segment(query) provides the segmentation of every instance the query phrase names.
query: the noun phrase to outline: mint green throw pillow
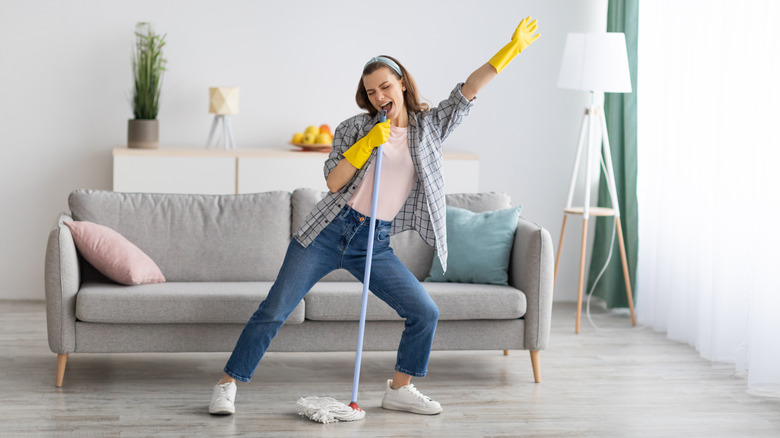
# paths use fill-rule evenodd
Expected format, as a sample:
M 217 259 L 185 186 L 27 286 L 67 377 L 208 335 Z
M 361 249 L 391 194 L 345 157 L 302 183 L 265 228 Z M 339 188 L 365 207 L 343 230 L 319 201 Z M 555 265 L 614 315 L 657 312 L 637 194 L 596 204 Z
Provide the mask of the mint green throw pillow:
M 435 256 L 429 275 L 424 281 L 473 283 L 507 285 L 509 259 L 521 207 L 476 213 L 465 209 L 447 206 L 447 222 L 448 269 L 444 273 L 439 258 Z

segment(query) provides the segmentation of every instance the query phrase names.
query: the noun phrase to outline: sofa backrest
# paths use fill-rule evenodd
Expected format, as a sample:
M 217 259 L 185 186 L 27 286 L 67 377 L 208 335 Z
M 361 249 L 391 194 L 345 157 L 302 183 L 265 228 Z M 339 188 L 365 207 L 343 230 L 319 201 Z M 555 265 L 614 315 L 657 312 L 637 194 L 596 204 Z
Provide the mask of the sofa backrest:
M 69 196 L 69 206 L 74 220 L 94 222 L 112 228 L 137 246 L 155 261 L 168 281 L 274 281 L 282 262 L 291 236 L 291 194 L 287 192 L 274 192 L 240 195 L 192 195 L 124 193 L 90 190 L 76 190 Z
M 74 220 L 94 222 L 112 228 L 137 246 L 155 261 L 168 281 L 273 281 L 281 267 L 292 233 L 299 228 L 312 208 L 327 193 L 310 189 L 299 189 L 291 193 L 281 191 L 239 195 L 191 195 L 126 193 L 92 190 L 76 190 L 69 196 L 69 206 Z M 426 244 L 416 231 L 410 230 L 391 237 L 391 246 L 398 257 L 418 279 L 424 280 L 429 274 L 435 250 Z M 511 208 L 510 197 L 502 192 L 445 195 L 447 204 L 477 212 Z M 322 281 L 358 281 L 345 270 L 338 270 L 325 277 Z

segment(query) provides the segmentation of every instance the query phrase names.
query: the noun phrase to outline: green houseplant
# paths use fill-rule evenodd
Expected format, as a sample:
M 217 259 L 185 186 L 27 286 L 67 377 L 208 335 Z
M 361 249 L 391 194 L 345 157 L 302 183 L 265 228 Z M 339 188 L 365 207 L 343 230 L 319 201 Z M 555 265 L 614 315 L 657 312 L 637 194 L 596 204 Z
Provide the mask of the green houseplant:
M 134 85 L 132 106 L 135 119 L 128 120 L 128 148 L 157 148 L 159 143 L 159 123 L 157 119 L 159 108 L 160 94 L 166 61 L 163 57 L 163 48 L 165 44 L 165 34 L 161 35 L 155 33 L 150 23 L 141 22 L 136 25 L 135 35 L 136 39 L 133 54 L 132 64 L 134 77 Z

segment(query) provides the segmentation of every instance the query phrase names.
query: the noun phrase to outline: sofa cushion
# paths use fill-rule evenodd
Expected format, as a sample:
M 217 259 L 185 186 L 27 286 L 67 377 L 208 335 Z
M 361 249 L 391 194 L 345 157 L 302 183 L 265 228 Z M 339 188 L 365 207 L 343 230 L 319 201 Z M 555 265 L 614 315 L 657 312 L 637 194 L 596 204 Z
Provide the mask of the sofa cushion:
M 166 282 L 164 276 L 152 259 L 131 242 L 126 239 L 120 234 L 108 227 L 85 221 L 65 221 L 64 225 L 68 227 L 80 254 L 94 267 L 109 279 L 124 285 L 136 285 Z
M 506 193 L 498 192 L 489 192 L 485 193 L 446 194 L 446 205 L 466 209 L 475 212 L 481 212 L 506 209 L 511 207 L 511 199 Z
M 286 192 L 272 192 L 242 195 L 191 195 L 123 193 L 89 190 L 76 190 L 69 196 L 69 206 L 75 220 L 94 222 L 111 228 L 132 242 L 156 262 L 169 282 L 191 281 L 274 281 L 282 262 L 291 236 L 291 217 L 290 194 Z
M 99 323 L 146 323 L 153 324 L 176 323 L 232 323 L 245 324 L 265 297 L 272 286 L 272 282 L 196 282 L 192 283 L 181 282 L 144 285 L 128 287 L 110 283 L 84 283 L 76 298 L 76 316 L 78 320 Z M 298 324 L 304 321 L 304 304 L 302 300 L 287 319 L 286 324 Z
M 307 216 L 314 206 L 322 199 L 323 199 L 327 192 L 306 188 L 295 189 L 291 196 L 292 212 L 292 225 L 291 229 L 293 234 L 303 225 Z
M 445 273 L 437 257 L 433 262 L 427 281 L 442 282 L 457 282 L 508 285 L 508 266 L 519 215 L 520 207 L 478 213 L 452 206 L 447 206 L 447 216 L 448 268 Z
M 423 285 L 439 308 L 439 320 L 517 319 L 523 317 L 526 311 L 526 297 L 522 292 L 509 286 L 450 283 L 424 283 Z M 359 321 L 362 292 L 362 284 L 358 282 L 320 282 L 304 297 L 306 319 L 324 321 Z M 366 315 L 368 321 L 390 320 L 401 319 L 392 308 L 372 294 L 369 294 Z
M 430 270 L 435 254 L 434 248 L 426 243 L 417 231 L 413 230 L 408 230 L 391 236 L 390 245 L 396 255 L 399 259 L 412 273 L 418 280 L 422 280 L 426 278 Z

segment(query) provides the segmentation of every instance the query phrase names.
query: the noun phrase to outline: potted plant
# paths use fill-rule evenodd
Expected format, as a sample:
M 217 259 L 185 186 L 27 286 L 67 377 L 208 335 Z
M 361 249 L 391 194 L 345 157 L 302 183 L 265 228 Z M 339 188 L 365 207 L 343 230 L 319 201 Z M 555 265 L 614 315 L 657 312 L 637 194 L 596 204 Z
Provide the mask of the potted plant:
M 128 120 L 128 148 L 157 148 L 159 143 L 159 124 L 157 118 L 162 80 L 166 61 L 163 57 L 163 48 L 165 44 L 165 34 L 161 35 L 155 34 L 150 23 L 137 23 L 135 34 L 136 38 L 132 62 L 134 77 L 134 90 L 132 104 L 135 119 Z

